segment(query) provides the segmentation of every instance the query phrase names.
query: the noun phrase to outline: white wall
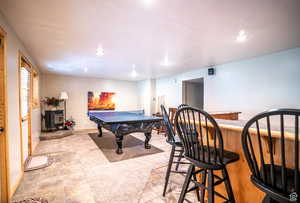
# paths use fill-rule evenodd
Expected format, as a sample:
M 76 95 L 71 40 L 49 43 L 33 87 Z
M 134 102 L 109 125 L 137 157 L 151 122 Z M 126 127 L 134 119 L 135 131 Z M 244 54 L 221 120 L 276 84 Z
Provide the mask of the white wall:
M 10 190 L 12 193 L 22 174 L 21 169 L 21 157 L 20 134 L 19 111 L 19 101 L 18 78 L 18 51 L 20 50 L 37 69 L 33 60 L 22 44 L 13 30 L 8 24 L 0 12 L 0 26 L 6 31 L 7 35 L 7 47 L 6 51 L 7 55 L 7 80 L 8 96 L 7 100 L 8 104 L 8 126 L 9 150 L 9 168 Z M 32 112 L 32 132 L 33 148 L 37 145 L 39 141 L 40 129 L 40 110 L 38 109 Z
M 160 110 L 158 111 L 156 108 L 156 80 L 154 79 L 149 80 L 151 81 L 151 89 L 150 96 L 151 94 L 150 103 L 150 114 L 148 115 L 152 115 L 153 114 L 160 111 Z
M 79 77 L 58 75 L 44 74 L 42 77 L 42 89 L 41 91 L 42 97 L 59 97 L 61 91 L 67 91 L 69 98 L 67 101 L 67 118 L 70 118 L 72 116 L 76 123 L 76 129 L 90 129 L 96 127 L 95 123 L 89 120 L 87 116 L 87 95 L 88 91 L 103 92 L 116 92 L 116 110 L 135 110 L 139 109 L 139 102 L 138 89 L 137 82 L 104 79 L 84 77 Z
M 151 86 L 151 81 L 149 80 L 142 80 L 144 81 L 139 81 L 137 84 L 138 88 L 139 104 L 140 109 L 144 109 L 145 110 L 145 114 L 148 115 L 150 114 L 150 104 L 151 96 L 150 98 Z
M 139 104 L 140 109 L 144 109 L 146 115 L 153 115 L 151 114 L 155 113 L 155 103 L 156 87 L 156 83 L 154 79 L 149 79 L 147 80 L 139 81 L 137 84 L 138 88 Z
M 204 77 L 204 109 L 208 111 L 242 111 L 241 119 L 247 119 L 251 116 L 257 113 L 268 109 L 288 107 L 291 108 L 300 108 L 300 48 L 296 48 L 272 54 L 254 58 L 216 66 L 216 75 L 212 76 L 207 76 L 207 68 L 197 70 L 169 77 L 159 78 L 156 82 L 156 96 L 166 95 L 166 106 L 178 106 L 182 101 L 182 81 L 187 80 Z

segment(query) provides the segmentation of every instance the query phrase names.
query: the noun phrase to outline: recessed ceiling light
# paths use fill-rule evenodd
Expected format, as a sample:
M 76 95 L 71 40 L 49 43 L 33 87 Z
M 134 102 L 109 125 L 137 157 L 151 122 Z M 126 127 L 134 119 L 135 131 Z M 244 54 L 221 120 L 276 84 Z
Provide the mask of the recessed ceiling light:
M 133 64 L 132 67 L 133 68 L 131 73 L 131 77 L 135 78 L 136 76 L 137 78 L 137 73 L 135 69 L 135 64 Z
M 246 30 L 240 30 L 236 38 L 236 41 L 240 43 L 245 42 L 246 41 L 248 37 L 245 31 Z
M 156 1 L 154 0 L 142 0 L 142 1 L 146 6 L 150 6 Z
M 96 51 L 96 55 L 100 57 L 104 55 L 104 50 L 101 45 L 99 45 Z

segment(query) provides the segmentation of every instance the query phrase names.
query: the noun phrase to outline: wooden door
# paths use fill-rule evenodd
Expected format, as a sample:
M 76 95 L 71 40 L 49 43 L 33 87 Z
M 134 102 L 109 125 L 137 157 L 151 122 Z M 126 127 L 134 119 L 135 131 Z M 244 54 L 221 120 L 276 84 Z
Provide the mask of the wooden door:
M 31 144 L 31 102 L 32 86 L 31 81 L 32 83 L 32 77 L 31 66 L 30 64 L 22 54 L 20 57 L 19 80 L 20 78 L 19 84 L 21 85 L 19 86 L 20 90 L 20 117 L 21 139 L 21 149 L 22 167 L 26 160 L 31 154 L 32 153 Z
M 7 101 L 6 92 L 6 77 L 5 56 L 5 32 L 0 28 L 0 203 L 4 203 L 8 202 L 8 192 L 7 161 L 7 142 L 7 114 L 6 99 Z

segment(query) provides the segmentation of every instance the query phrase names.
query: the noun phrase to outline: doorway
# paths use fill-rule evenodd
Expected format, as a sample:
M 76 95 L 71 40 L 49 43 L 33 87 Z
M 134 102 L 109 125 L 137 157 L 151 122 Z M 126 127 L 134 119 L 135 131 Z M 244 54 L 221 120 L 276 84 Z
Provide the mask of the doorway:
M 187 105 L 201 109 L 205 108 L 204 107 L 204 78 L 196 78 L 198 79 L 187 80 L 182 82 L 182 103 L 187 104 Z
M 4 30 L 0 27 L 0 202 L 7 203 L 8 201 L 8 149 L 7 126 L 7 100 L 6 73 L 6 64 L 5 60 L 6 54 L 5 56 L 6 46 L 6 34 Z
M 31 102 L 32 94 L 32 68 L 30 63 L 22 53 L 19 53 L 19 92 L 20 114 L 20 119 L 21 151 L 21 162 L 22 168 L 24 168 L 24 164 L 28 157 L 31 156 L 32 151 L 31 134 L 31 110 L 32 110 L 31 106 L 32 100 Z

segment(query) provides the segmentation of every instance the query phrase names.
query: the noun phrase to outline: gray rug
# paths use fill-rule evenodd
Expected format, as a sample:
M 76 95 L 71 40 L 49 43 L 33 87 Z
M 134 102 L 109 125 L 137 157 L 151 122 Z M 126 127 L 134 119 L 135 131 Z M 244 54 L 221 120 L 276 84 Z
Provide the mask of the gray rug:
M 97 133 L 88 133 L 91 138 L 103 153 L 110 162 L 116 162 L 120 161 L 134 158 L 153 154 L 162 152 L 164 151 L 154 146 L 151 147 L 151 149 L 145 149 L 144 146 L 144 141 L 141 140 L 131 135 L 128 135 L 124 136 L 123 143 L 123 154 L 116 154 L 116 146 L 117 146 L 115 137 L 116 136 L 111 133 L 107 133 L 103 132 L 103 136 L 99 138 Z

